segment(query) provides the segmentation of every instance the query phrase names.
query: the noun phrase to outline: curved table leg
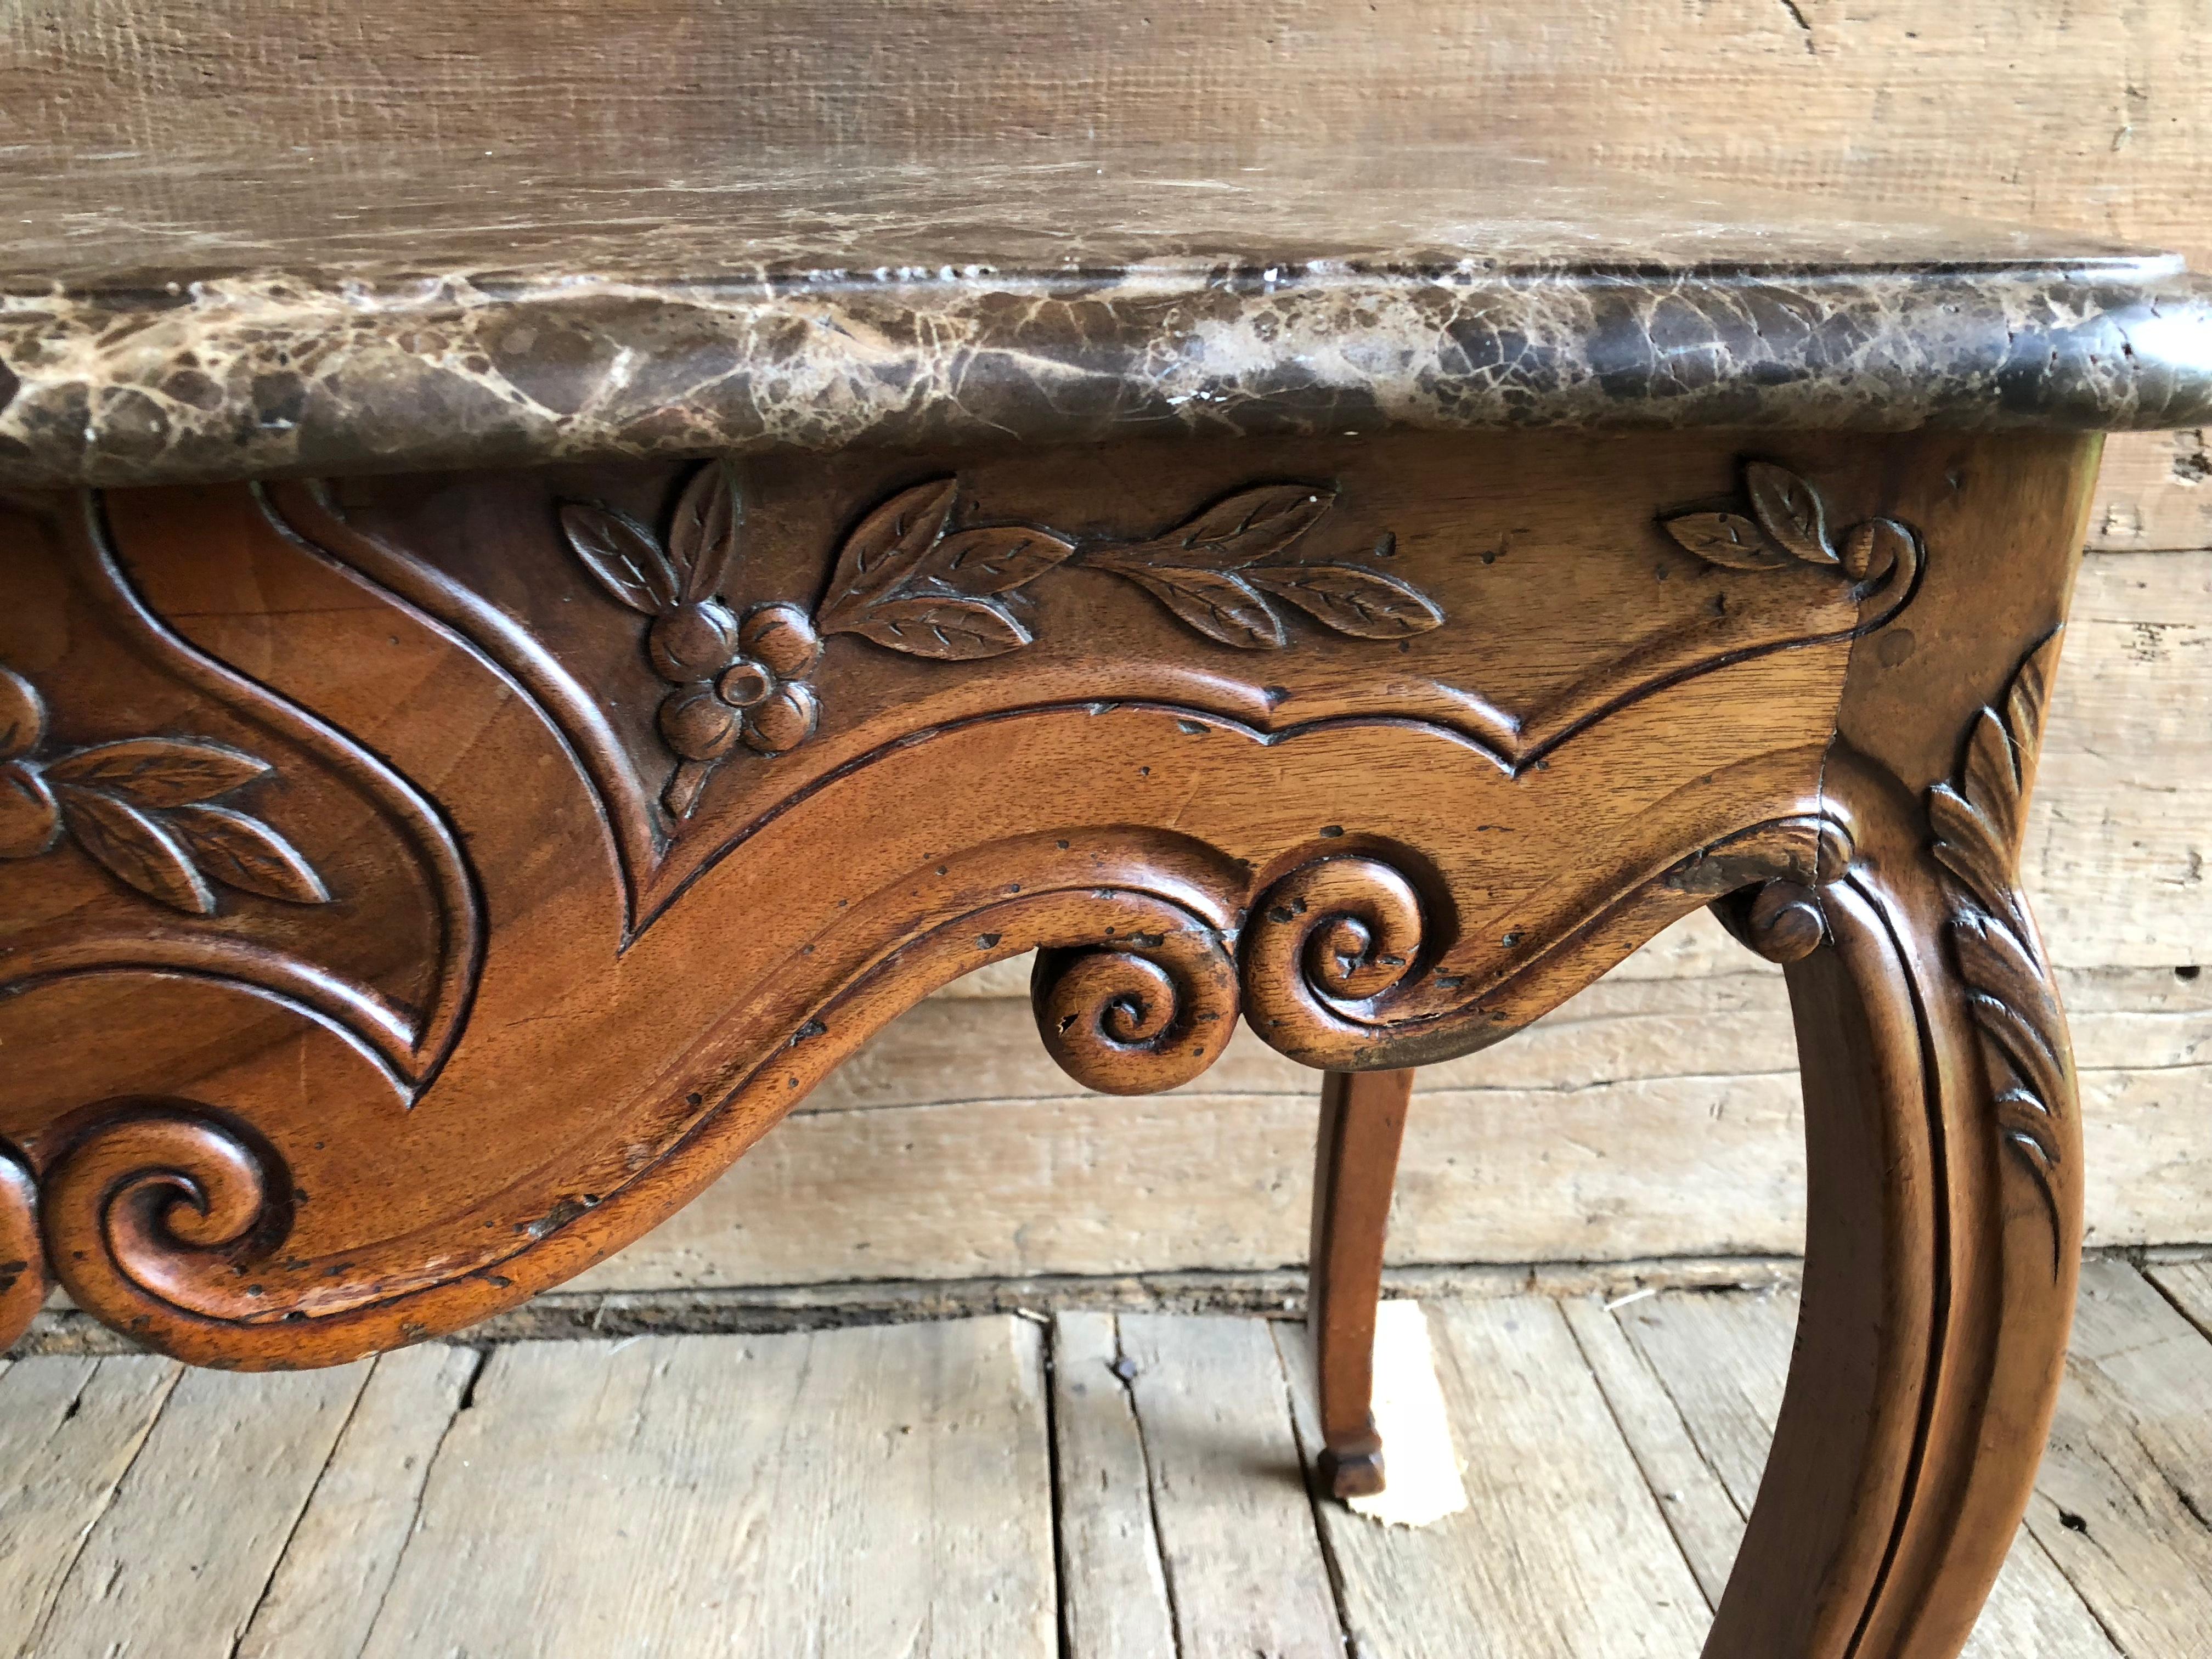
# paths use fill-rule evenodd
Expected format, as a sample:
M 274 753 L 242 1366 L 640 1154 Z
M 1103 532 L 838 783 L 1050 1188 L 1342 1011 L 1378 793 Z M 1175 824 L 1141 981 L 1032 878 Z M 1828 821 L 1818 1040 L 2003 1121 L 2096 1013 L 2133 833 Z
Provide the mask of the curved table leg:
M 1336 1498 L 1374 1495 L 1385 1486 L 1383 1449 L 1371 1416 L 1372 1359 L 1384 1240 L 1413 1072 L 1410 1069 L 1328 1073 L 1324 1080 L 1316 1164 L 1310 1273 L 1309 1324 L 1316 1358 L 1324 1445 L 1319 1462 L 1322 1480 Z
M 2061 1377 L 2078 1266 L 2081 1200 L 2077 1119 L 2063 1024 L 2039 939 L 2011 878 L 2018 806 L 1982 811 L 1971 781 L 1931 793 L 1926 819 L 1901 790 L 1858 780 L 1857 858 L 1849 873 L 1816 893 L 1774 883 L 1730 918 L 1753 946 L 1786 961 L 1804 1080 L 1809 1197 L 1804 1296 L 1785 1401 L 1758 1501 L 1707 1647 L 1705 1659 L 1950 1659 L 1963 1644 L 2009 1547 L 2028 1499 Z

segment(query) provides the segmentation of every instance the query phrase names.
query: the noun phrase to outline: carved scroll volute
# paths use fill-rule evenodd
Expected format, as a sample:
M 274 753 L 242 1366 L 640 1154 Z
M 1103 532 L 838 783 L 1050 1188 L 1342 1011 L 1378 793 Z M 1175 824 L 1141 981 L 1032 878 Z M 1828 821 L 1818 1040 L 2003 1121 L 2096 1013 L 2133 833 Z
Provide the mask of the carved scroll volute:
M 228 1319 L 251 1319 L 255 1290 L 247 1271 L 279 1245 L 290 1226 L 293 1200 L 281 1162 L 246 1133 L 188 1103 L 153 1102 L 120 1103 L 92 1117 L 64 1146 L 46 1170 L 40 1216 L 55 1275 L 79 1305 L 125 1334 L 159 1326 L 166 1350 L 204 1364 L 220 1351 L 198 1352 L 175 1317 L 180 1306 L 208 1310 Z
M 1382 1002 L 1414 976 L 1424 950 L 1425 925 L 1420 896 L 1403 872 L 1375 857 L 1351 854 L 1318 860 L 1283 876 L 1262 897 L 1246 932 L 1243 979 L 1247 1018 L 1271 1046 L 1305 1063 L 1341 1068 L 1357 1066 L 1382 1036 Z
M 44 1301 L 48 1290 L 42 1243 L 39 1233 L 36 1180 L 27 1158 L 13 1146 L 0 1140 L 0 1350 L 4 1350 L 21 1336 Z
M 1129 1095 L 1152 1093 L 1177 1087 L 1195 1079 L 1218 1057 L 1233 1030 L 1239 1007 L 1235 964 L 1217 938 L 1193 933 L 1170 908 L 1135 894 L 1121 899 L 1127 921 L 1116 927 L 1116 938 L 1096 945 L 1040 951 L 1032 975 L 1032 1006 L 1042 1042 L 1055 1060 L 1077 1081 L 1100 1092 Z

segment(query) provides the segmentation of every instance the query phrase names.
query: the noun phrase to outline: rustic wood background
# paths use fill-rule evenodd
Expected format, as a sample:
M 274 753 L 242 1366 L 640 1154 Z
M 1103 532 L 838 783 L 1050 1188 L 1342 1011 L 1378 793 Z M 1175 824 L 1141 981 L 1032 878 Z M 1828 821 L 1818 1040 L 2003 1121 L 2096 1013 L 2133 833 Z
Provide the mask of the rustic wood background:
M 1721 179 L 1928 215 L 2034 221 L 2179 250 L 2212 270 L 2212 4 L 2204 0 L 1218 0 L 1174 6 L 1091 0 L 808 0 L 802 4 L 392 0 L 362 9 L 270 0 L 26 0 L 0 9 L 0 142 L 226 154 L 280 143 L 374 156 L 386 143 L 468 154 L 530 145 L 551 167 L 586 155 L 844 144 L 914 155 L 946 139 L 1167 139 L 1245 149 L 1352 135 L 1417 142 L 1473 140 L 1632 175 Z M 999 970 L 917 1009 L 690 1211 L 589 1277 L 600 1290 L 1268 1267 L 1303 1259 L 1313 1081 L 1246 1038 L 1193 1090 L 1138 1102 L 1086 1095 L 1054 1072 L 1028 1028 L 1018 974 Z M 2092 1245 L 2212 1239 L 2212 982 L 2197 975 L 2212 940 L 2212 457 L 2202 431 L 2112 441 L 2055 703 L 2026 867 L 2072 1012 L 2086 1096 Z M 1779 975 L 1699 922 L 1674 932 L 1522 1039 L 1427 1074 L 1412 1119 L 1391 1255 L 1408 1264 L 1792 1252 L 1802 1227 L 1796 1081 Z

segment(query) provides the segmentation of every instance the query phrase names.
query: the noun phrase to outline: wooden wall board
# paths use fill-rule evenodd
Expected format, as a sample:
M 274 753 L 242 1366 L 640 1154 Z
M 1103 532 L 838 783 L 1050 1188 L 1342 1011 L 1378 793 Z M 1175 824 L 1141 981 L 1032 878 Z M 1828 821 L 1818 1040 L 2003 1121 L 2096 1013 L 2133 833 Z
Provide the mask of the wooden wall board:
M 1978 0 L 1935 9 L 1905 0 L 1808 0 L 1791 7 L 1747 0 L 1525 0 L 1473 9 L 1445 0 L 1232 0 L 1196 8 L 1111 8 L 1074 20 L 1051 0 L 892 0 L 869 8 L 862 34 L 847 6 L 751 0 L 705 10 L 668 0 L 624 7 L 617 21 L 584 0 L 499 0 L 464 9 L 404 0 L 359 15 L 252 0 L 37 0 L 9 8 L 0 78 L 1 139 L 85 149 L 270 149 L 273 134 L 310 152 L 402 141 L 464 154 L 541 145 L 550 161 L 664 145 L 748 155 L 769 146 L 862 146 L 895 155 L 960 140 L 1000 143 L 1136 133 L 1250 149 L 1351 132 L 1407 141 L 1493 142 L 1520 153 L 1647 173 L 1765 182 L 1803 194 L 1865 197 L 1898 210 L 1945 216 L 1960 211 L 2169 241 L 2200 255 L 2212 250 L 2199 155 L 2212 69 L 2203 5 Z
M 2045 744 L 2021 867 L 2054 961 L 2069 967 L 2200 965 L 2212 951 L 2212 552 L 2101 556 L 2084 562 L 2045 732 Z
M 898 1021 L 697 1202 L 574 1284 L 597 1292 L 891 1279 L 963 1279 L 1268 1268 L 1304 1261 L 1316 1093 L 1311 1077 L 1242 1032 L 1212 1073 L 1188 1090 L 1135 1101 L 1088 1094 L 1058 1072 L 1038 1046 L 1025 1002 L 927 1002 Z M 1389 1256 L 1401 1264 L 1786 1254 L 1801 1248 L 1802 1219 L 1801 1104 L 1780 977 L 1738 951 L 1743 971 L 1705 979 L 1607 980 L 1514 1041 L 1425 1073 L 1410 1120 Z M 2065 975 L 2063 981 L 2082 1068 L 2092 1243 L 2115 1246 L 2212 1236 L 2212 1152 L 2197 1129 L 2212 1092 L 2212 982 L 2151 969 Z
M 2114 434 L 2107 439 L 2097 492 L 2088 521 L 2089 552 L 2191 551 L 2212 547 L 2212 457 L 2203 428 L 2192 428 L 2172 433 Z

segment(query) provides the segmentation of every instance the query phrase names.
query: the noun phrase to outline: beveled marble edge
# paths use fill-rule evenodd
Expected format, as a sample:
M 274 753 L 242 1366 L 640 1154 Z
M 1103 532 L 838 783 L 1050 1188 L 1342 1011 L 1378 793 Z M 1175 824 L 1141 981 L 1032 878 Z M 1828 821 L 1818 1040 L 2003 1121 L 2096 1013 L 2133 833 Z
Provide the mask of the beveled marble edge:
M 996 441 L 1071 441 L 1143 434 L 1265 434 L 1571 426 L 2160 429 L 2212 419 L 2212 285 L 2153 255 L 2038 267 L 1496 273 L 1479 263 L 1333 261 L 1247 271 L 1170 261 L 1101 273 L 1020 276 L 975 268 L 934 274 L 655 283 L 480 273 L 361 284 L 280 274 L 210 279 L 170 293 L 0 294 L 0 483 L 118 485 L 757 451 Z

